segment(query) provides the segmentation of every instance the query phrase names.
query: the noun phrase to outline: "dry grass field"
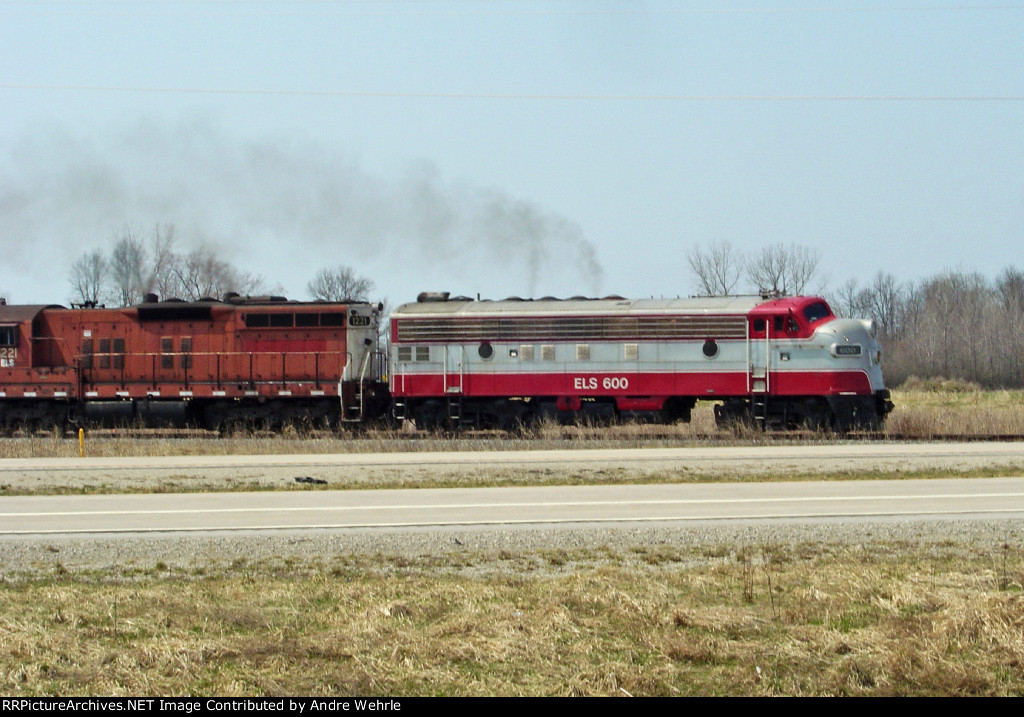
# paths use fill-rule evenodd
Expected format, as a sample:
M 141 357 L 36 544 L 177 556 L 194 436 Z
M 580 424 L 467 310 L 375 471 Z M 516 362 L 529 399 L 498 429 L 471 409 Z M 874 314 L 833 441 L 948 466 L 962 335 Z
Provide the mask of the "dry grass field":
M 173 566 L 125 564 L 99 570 L 64 568 L 58 546 L 49 560 L 24 574 L 5 569 L 0 552 L 0 695 L 754 695 L 1024 695 L 1024 549 L 1017 534 L 987 545 L 943 537 L 788 544 L 678 544 L 460 552 L 433 555 L 341 554 L 204 564 L 200 555 Z M 705 406 L 688 426 L 623 426 L 608 430 L 546 426 L 530 439 L 496 436 L 447 437 L 369 432 L 357 437 L 144 438 L 99 434 L 86 442 L 91 455 L 307 453 L 579 447 L 622 447 L 837 439 L 833 437 L 718 433 Z M 888 434 L 926 439 L 939 435 L 1024 434 L 1024 393 L 924 388 L 896 393 Z M 77 440 L 36 437 L 0 440 L 2 457 L 78 455 Z
M 795 434 L 749 430 L 721 430 L 716 428 L 710 402 L 695 408 L 692 422 L 672 426 L 633 424 L 605 427 L 543 425 L 526 437 L 492 433 L 472 433 L 464 435 L 418 434 L 410 429 L 370 430 L 354 433 L 297 435 L 294 431 L 276 435 L 217 437 L 205 432 L 181 433 L 172 437 L 149 437 L 137 431 L 99 430 L 87 432 L 87 455 L 100 456 L 363 453 L 403 451 L 555 449 L 566 447 L 624 448 L 654 446 L 759 443 L 826 440 L 841 438 L 828 432 Z M 1024 391 L 984 391 L 967 384 L 951 382 L 928 384 L 917 382 L 914 389 L 894 392 L 895 407 L 880 436 L 905 440 L 925 440 L 949 436 L 1024 436 Z M 71 457 L 80 454 L 77 436 L 62 438 L 39 435 L 0 440 L 0 458 Z
M 339 555 L 310 562 L 279 559 L 252 566 L 241 561 L 222 569 L 173 570 L 159 563 L 148 568 L 72 574 L 58 566 L 48 577 L 6 577 L 0 587 L 0 694 L 19 695 L 541 695 L 1024 695 L 1024 565 L 1020 546 L 996 545 L 981 549 L 946 541 L 928 546 L 906 544 L 749 546 L 652 546 L 626 550 L 562 550 L 409 558 Z

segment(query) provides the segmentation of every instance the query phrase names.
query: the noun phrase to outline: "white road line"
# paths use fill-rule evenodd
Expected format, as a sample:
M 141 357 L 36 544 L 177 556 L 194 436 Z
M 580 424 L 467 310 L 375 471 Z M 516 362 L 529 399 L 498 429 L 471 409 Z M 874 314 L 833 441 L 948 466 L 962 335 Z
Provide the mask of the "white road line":
M 900 511 L 841 513 L 797 513 L 768 516 L 756 514 L 749 515 L 743 514 L 708 517 L 698 516 L 629 517 L 617 518 L 569 518 L 448 521 L 398 522 L 394 523 L 306 524 L 267 526 L 210 526 L 179 528 L 120 528 L 25 530 L 0 531 L 0 535 L 83 534 L 214 532 L 310 530 L 327 529 L 405 528 L 451 526 L 465 527 L 495 525 L 568 524 L 593 523 L 705 522 L 753 520 L 788 520 L 810 518 L 861 518 L 870 517 L 979 515 L 986 514 L 1013 514 L 1020 511 L 1012 509 L 987 509 L 983 510 L 933 511 Z
M 119 510 L 0 513 L 0 518 L 39 517 L 157 515 L 265 513 L 389 510 L 410 510 L 506 508 L 535 508 L 613 506 L 759 504 L 814 502 L 834 502 L 953 499 L 1024 498 L 1024 492 L 1010 493 L 890 495 L 886 496 L 821 496 L 715 499 L 622 500 L 533 502 L 467 503 L 463 504 L 351 505 L 291 507 L 175 509 L 165 510 Z

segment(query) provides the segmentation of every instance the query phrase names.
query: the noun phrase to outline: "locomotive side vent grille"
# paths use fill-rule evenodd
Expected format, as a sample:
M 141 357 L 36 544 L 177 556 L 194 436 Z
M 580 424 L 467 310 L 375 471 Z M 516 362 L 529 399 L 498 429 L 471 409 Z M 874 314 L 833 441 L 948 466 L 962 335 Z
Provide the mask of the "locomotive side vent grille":
M 523 342 L 594 340 L 609 340 L 632 341 L 686 339 L 746 339 L 746 319 L 742 316 L 673 316 L 669 317 L 561 317 L 467 318 L 399 319 L 397 323 L 397 342 L 430 342 L 435 343 L 477 341 L 481 340 Z

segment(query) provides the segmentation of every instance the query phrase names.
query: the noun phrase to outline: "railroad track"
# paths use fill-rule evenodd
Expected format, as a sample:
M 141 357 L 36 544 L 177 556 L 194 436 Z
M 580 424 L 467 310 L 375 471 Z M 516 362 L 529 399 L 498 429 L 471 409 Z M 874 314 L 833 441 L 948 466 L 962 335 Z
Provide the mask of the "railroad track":
M 512 434 L 496 430 L 468 430 L 452 433 L 421 431 L 361 429 L 349 431 L 311 430 L 284 434 L 260 430 L 236 434 L 237 438 L 284 438 L 294 440 L 320 440 L 332 438 L 347 441 L 389 441 L 414 443 L 421 441 L 444 441 L 513 440 L 525 442 L 556 441 L 591 442 L 614 441 L 681 440 L 715 444 L 743 442 L 759 442 L 782 443 L 815 441 L 882 442 L 930 441 L 943 442 L 1024 442 L 1024 434 L 946 433 L 907 434 L 884 432 L 852 431 L 843 434 L 811 431 L 746 431 L 739 433 L 721 431 L 681 434 L 668 429 L 662 430 L 655 426 L 645 427 L 638 431 L 618 430 L 614 428 L 572 429 L 556 432 Z M 129 438 L 159 440 L 191 440 L 210 441 L 221 440 L 225 437 L 213 430 L 166 428 L 91 428 L 85 430 L 89 439 Z M 51 433 L 41 432 L 33 435 L 18 434 L 1 438 L 0 441 L 13 441 L 55 436 Z M 77 433 L 68 430 L 63 440 L 77 440 Z

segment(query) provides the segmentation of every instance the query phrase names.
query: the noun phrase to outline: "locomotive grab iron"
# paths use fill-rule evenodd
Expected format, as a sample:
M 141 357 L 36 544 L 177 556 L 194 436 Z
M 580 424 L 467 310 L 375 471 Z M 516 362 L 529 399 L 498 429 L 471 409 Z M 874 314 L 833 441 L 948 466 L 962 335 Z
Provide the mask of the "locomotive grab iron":
M 374 422 L 389 416 L 413 420 L 418 428 L 514 428 L 541 419 L 687 421 L 697 401 L 714 401 L 718 423 L 751 422 L 766 428 L 831 427 L 839 430 L 878 427 L 892 407 L 881 373 L 881 350 L 871 321 L 837 318 L 819 297 L 723 297 L 629 300 L 620 297 L 492 301 L 425 293 L 391 313 L 389 357 L 380 346 L 381 306 L 362 302 L 296 302 L 277 297 L 229 297 L 189 302 L 148 298 L 137 306 L 122 308 L 0 305 L 0 430 L 8 433 L 86 424 L 191 426 L 223 430 L 239 425 L 276 429 L 290 424 L 324 428 Z

